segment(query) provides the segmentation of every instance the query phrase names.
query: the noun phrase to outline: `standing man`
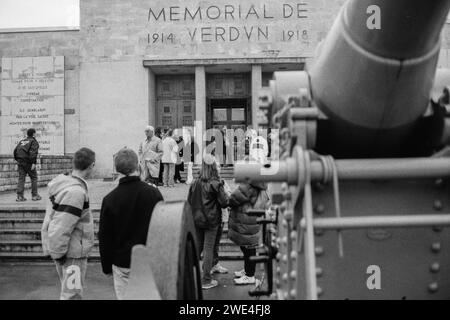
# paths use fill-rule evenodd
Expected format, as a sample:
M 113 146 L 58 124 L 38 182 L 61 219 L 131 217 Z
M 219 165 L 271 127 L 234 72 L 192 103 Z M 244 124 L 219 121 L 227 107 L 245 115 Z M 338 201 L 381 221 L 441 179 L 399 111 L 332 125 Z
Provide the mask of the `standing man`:
M 92 214 L 89 208 L 88 185 L 86 180 L 91 174 L 95 165 L 95 153 L 87 148 L 82 148 L 74 154 L 73 165 L 73 172 L 69 175 L 59 175 L 48 184 L 49 192 L 49 200 L 41 233 L 44 255 L 50 255 L 55 262 L 61 285 L 60 300 L 78 300 L 82 299 L 88 257 L 94 244 L 94 226 Z
M 154 184 L 158 183 L 159 172 L 161 159 L 163 152 L 161 139 L 154 135 L 154 128 L 151 126 L 147 126 L 145 130 L 146 140 L 141 143 L 139 147 L 139 153 L 141 172 L 141 178 L 145 183 L 148 179 Z
M 119 185 L 104 198 L 102 203 L 100 216 L 99 237 L 100 253 L 103 272 L 108 275 L 113 274 L 115 291 L 118 300 L 122 300 L 124 298 L 129 278 L 130 270 L 131 252 L 134 245 L 146 243 L 148 228 L 153 209 L 159 201 L 163 201 L 163 197 L 157 188 L 140 181 L 138 170 L 138 157 L 133 150 L 125 148 L 119 151 L 115 159 L 115 166 L 117 171 L 125 176 L 119 180 Z
M 14 150 L 14 158 L 18 164 L 18 171 L 19 175 L 17 193 L 17 197 L 16 201 L 20 202 L 28 200 L 24 196 L 24 188 L 27 174 L 31 180 L 32 196 L 32 200 L 35 201 L 42 200 L 38 192 L 38 188 L 36 164 L 39 146 L 39 144 L 35 138 L 36 131 L 33 127 L 27 130 L 27 138 L 20 141 Z

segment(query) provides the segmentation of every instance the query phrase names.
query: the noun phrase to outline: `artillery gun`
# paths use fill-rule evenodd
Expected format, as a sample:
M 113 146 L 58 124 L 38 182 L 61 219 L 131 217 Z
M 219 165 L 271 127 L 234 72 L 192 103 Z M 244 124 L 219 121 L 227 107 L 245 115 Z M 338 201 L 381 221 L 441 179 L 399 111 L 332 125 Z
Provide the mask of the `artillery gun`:
M 252 164 L 238 164 L 235 168 L 236 181 L 269 182 L 277 215 L 276 219 L 263 219 L 262 223 L 268 225 L 263 249 L 259 261 L 265 263 L 269 276 L 268 290 L 252 294 L 273 294 L 282 299 L 450 299 L 450 184 L 450 112 L 448 99 L 450 74 L 449 70 L 436 70 L 441 45 L 440 36 L 450 8 L 450 1 L 438 0 L 428 1 L 350 0 L 343 7 L 309 71 L 276 73 L 269 86 L 260 93 L 260 127 L 279 128 L 278 141 L 273 141 L 272 148 L 280 158 L 263 166 Z M 374 4 L 381 14 L 381 28 L 370 28 L 366 22 Z
M 279 135 L 272 135 L 271 162 L 265 165 L 244 163 L 235 165 L 236 182 L 269 182 L 273 206 L 272 215 L 262 212 L 252 212 L 262 216 L 264 244 L 254 260 L 265 265 L 266 290 L 250 292 L 252 296 L 267 295 L 282 299 L 450 299 L 450 119 L 449 98 L 450 70 L 436 70 L 441 44 L 441 32 L 450 7 L 449 0 L 414 1 L 406 0 L 349 0 L 343 7 L 311 67 L 299 72 L 277 72 L 267 88 L 260 93 L 259 128 L 279 128 Z M 185 203 L 160 203 L 154 210 L 149 229 L 147 245 L 134 247 L 128 298 L 145 299 L 202 299 L 197 249 L 190 208 Z M 381 14 L 381 28 L 371 28 L 367 23 L 369 9 L 375 6 Z

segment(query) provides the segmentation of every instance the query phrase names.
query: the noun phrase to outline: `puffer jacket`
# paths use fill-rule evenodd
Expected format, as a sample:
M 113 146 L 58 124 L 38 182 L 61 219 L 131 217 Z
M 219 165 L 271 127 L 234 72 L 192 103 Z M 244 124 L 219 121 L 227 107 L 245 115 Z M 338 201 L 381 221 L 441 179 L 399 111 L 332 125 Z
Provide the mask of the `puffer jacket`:
M 91 250 L 94 244 L 94 227 L 93 218 L 89 206 L 88 189 L 86 181 L 80 177 L 73 175 L 59 175 L 48 184 L 49 190 L 49 200 L 41 232 L 43 251 L 46 256 L 50 255 L 55 260 L 63 257 L 72 258 L 81 258 L 88 257 Z
M 198 178 L 190 187 L 188 195 L 188 202 L 191 207 L 194 219 L 195 226 L 198 228 L 213 228 L 217 226 L 221 223 L 222 215 L 222 208 L 226 208 L 228 205 L 228 196 L 224 189 L 224 183 L 218 180 L 203 181 Z
M 260 227 L 257 223 L 257 217 L 249 215 L 245 212 L 249 209 L 259 209 L 264 210 L 268 208 L 269 204 L 269 199 L 267 193 L 267 185 L 263 183 L 252 183 L 254 184 L 244 183 L 239 185 L 237 189 L 231 193 L 229 202 L 230 210 L 228 236 L 234 243 L 240 246 L 255 246 L 259 244 L 260 236 Z
M 13 152 L 14 158 L 17 162 L 22 163 L 32 164 L 36 164 L 37 160 L 39 145 L 38 141 L 33 137 L 27 137 L 19 142 Z

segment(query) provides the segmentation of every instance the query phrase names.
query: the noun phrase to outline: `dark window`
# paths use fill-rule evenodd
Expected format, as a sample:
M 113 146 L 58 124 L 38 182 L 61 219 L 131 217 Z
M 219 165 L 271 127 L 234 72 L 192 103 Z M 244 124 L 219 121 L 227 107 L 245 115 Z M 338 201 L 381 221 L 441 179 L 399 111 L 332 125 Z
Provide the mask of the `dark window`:
M 190 81 L 185 80 L 185 81 L 182 82 L 182 90 L 185 91 L 189 91 L 191 90 Z
M 192 109 L 191 106 L 192 105 L 188 102 L 184 104 L 183 111 L 185 113 L 190 113 Z
M 172 117 L 170 116 L 163 116 L 162 119 L 162 125 L 165 126 L 171 126 L 172 124 Z
M 222 88 L 222 80 L 217 79 L 216 81 L 215 79 L 215 90 L 221 90 Z
M 183 116 L 183 126 L 192 126 L 192 116 Z

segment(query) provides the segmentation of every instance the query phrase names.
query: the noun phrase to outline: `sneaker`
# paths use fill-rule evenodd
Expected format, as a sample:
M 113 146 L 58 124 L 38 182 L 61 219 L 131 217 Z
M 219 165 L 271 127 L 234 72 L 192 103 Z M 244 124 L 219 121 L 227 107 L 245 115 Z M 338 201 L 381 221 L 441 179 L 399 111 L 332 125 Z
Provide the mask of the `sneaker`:
M 240 278 L 244 276 L 245 276 L 245 269 L 241 269 L 243 270 L 236 271 L 235 270 L 234 275 L 236 278 Z
M 18 195 L 16 199 L 17 202 L 23 202 L 28 200 L 24 197 L 24 196 Z
M 218 263 L 217 264 L 213 266 L 211 270 L 211 274 L 216 273 L 220 274 L 224 274 L 228 273 L 228 269 L 222 266 Z
M 234 283 L 237 285 L 242 285 L 255 284 L 256 280 L 254 276 L 252 277 L 244 276 L 236 279 L 234 279 Z
M 211 282 L 203 284 L 202 285 L 202 289 L 206 290 L 209 289 L 213 288 L 217 286 L 218 286 L 218 281 L 216 280 L 211 280 Z
M 33 202 L 34 201 L 38 201 L 42 199 L 40 195 L 35 195 L 33 196 L 32 197 Z

